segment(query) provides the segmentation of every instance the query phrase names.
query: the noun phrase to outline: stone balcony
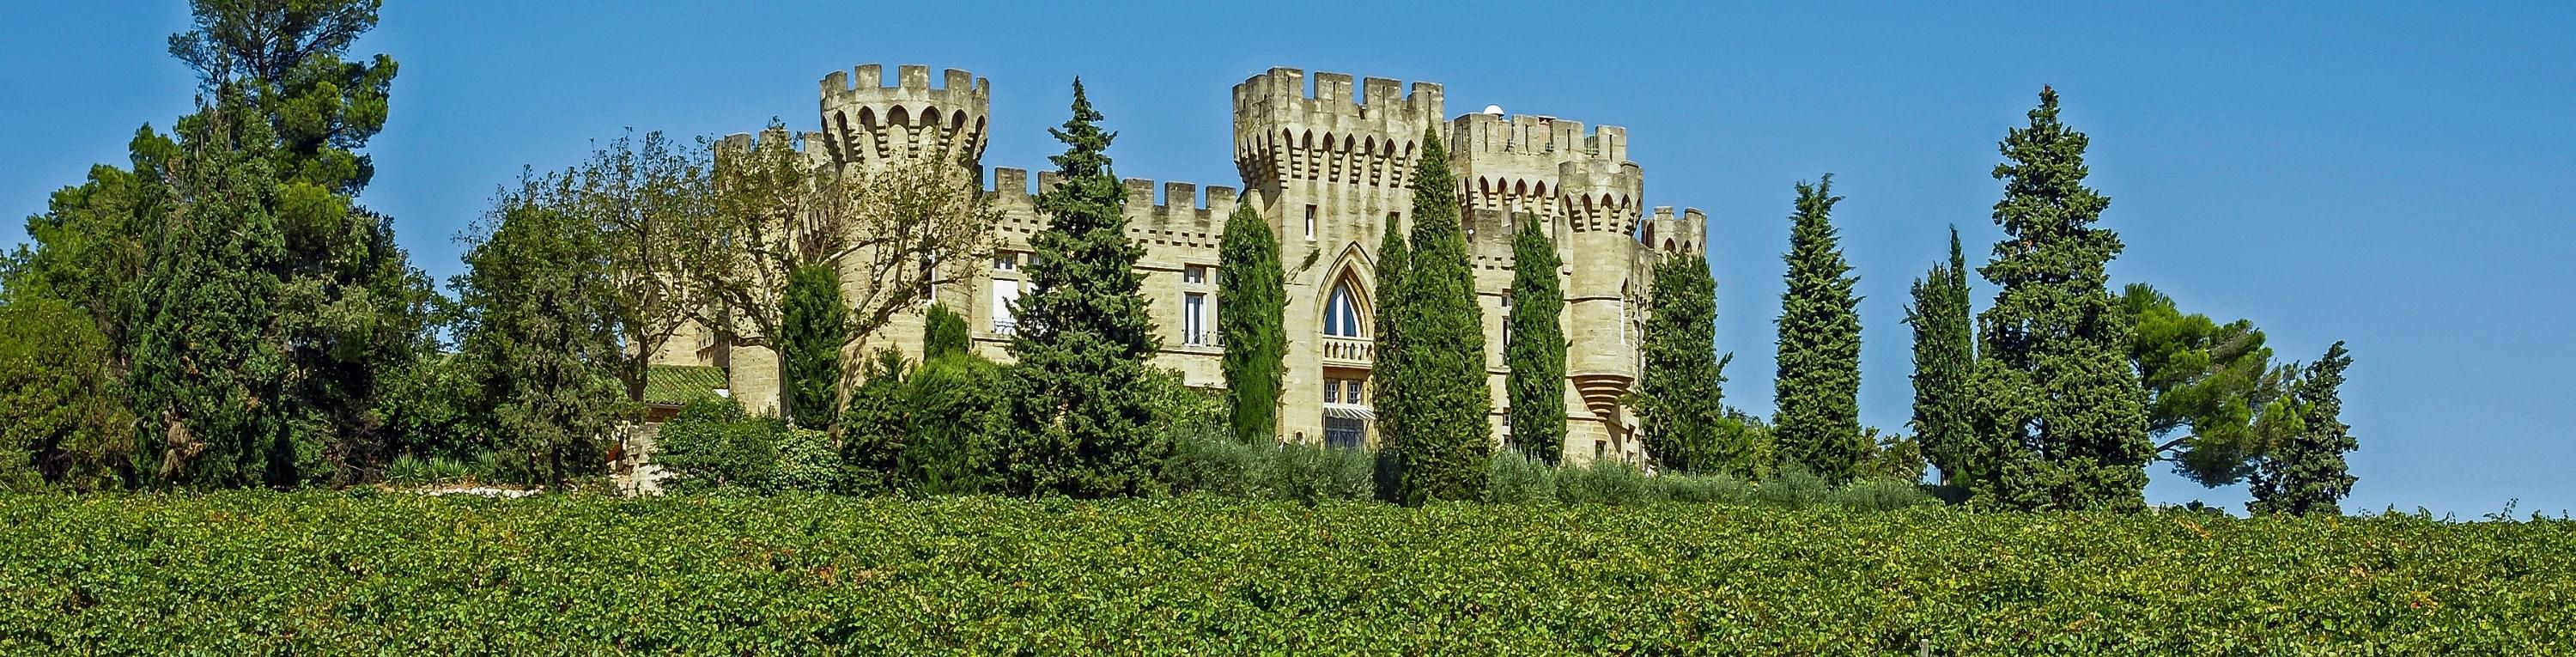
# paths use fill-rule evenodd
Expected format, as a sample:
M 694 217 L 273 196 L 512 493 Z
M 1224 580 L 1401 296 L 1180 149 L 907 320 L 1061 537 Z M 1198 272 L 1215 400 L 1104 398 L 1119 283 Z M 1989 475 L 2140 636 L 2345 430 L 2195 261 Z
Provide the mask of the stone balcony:
M 1374 345 L 1373 340 L 1335 337 L 1325 337 L 1322 341 L 1322 360 L 1325 365 L 1369 368 L 1373 362 Z

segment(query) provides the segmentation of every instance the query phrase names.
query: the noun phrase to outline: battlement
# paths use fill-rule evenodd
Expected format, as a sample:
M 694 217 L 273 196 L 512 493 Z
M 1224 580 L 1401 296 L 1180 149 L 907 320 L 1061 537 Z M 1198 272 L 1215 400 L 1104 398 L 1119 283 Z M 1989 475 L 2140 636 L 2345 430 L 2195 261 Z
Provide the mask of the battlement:
M 1538 156 L 1557 161 L 1590 160 L 1618 163 L 1627 161 L 1627 133 L 1624 127 L 1604 125 L 1587 130 L 1582 122 L 1537 115 L 1501 115 L 1476 113 L 1459 116 L 1453 121 L 1451 142 L 1453 150 L 1462 158 L 1471 159 L 1480 156 Z
M 946 104 L 984 106 L 989 100 L 989 81 L 958 69 L 945 69 L 940 86 L 933 86 L 928 66 L 908 64 L 898 66 L 896 85 L 883 85 L 882 66 L 878 64 L 856 65 L 850 72 L 834 71 L 821 78 L 821 96 L 824 107 L 857 103 L 874 103 L 907 101 Z
M 1311 93 L 1306 82 L 1306 72 L 1296 68 L 1274 67 L 1263 73 L 1252 76 L 1234 87 L 1234 105 L 1238 117 L 1251 113 L 1277 113 L 1303 115 L 1339 115 L 1359 119 L 1403 118 L 1418 121 L 1424 116 L 1436 121 L 1442 110 L 1442 88 L 1438 83 L 1414 82 L 1407 93 L 1400 81 L 1382 78 L 1365 78 L 1361 87 L 1362 94 L 1353 94 L 1352 76 L 1343 73 L 1315 72 Z
M 1699 208 L 1683 208 L 1678 218 L 1671 206 L 1654 207 L 1637 238 L 1649 248 L 1659 253 L 1704 253 L 1707 221 L 1705 214 Z
M 1240 201 L 1238 191 L 1235 187 L 1213 185 L 1202 187 L 1194 183 L 1173 181 L 1160 183 L 1161 195 L 1157 201 L 1155 180 L 1123 179 L 1124 205 L 1130 233 L 1142 233 L 1144 238 L 1189 241 L 1206 241 L 1220 233 L 1225 219 L 1235 211 Z M 993 169 L 993 182 L 985 192 L 1006 216 L 1031 218 L 1042 223 L 1035 209 L 1035 197 L 1061 181 L 1054 171 L 1039 171 L 1034 189 L 1026 169 L 997 167 Z

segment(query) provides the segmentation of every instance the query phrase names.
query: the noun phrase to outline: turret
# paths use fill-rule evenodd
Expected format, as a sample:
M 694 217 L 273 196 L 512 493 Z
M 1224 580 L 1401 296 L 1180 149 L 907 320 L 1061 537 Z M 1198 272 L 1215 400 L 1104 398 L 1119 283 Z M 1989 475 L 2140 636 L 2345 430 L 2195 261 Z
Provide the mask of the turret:
M 980 157 L 986 145 L 989 104 L 989 81 L 962 70 L 946 69 L 940 85 L 934 86 L 927 66 L 901 65 L 894 86 L 884 86 L 881 66 L 867 63 L 847 72 L 835 71 L 821 79 L 820 112 L 825 132 L 830 136 L 822 145 L 837 163 L 873 166 L 894 159 L 939 157 L 971 167 L 980 167 Z

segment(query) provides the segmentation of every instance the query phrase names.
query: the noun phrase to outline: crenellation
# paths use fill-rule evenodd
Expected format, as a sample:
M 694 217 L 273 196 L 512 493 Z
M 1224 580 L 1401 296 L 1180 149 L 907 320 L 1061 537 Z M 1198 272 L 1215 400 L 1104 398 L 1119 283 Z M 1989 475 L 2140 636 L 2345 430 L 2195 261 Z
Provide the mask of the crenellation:
M 1281 442 L 1374 444 L 1374 429 L 1361 420 L 1354 438 L 1348 415 L 1325 416 L 1327 384 L 1367 380 L 1374 365 L 1366 335 L 1322 335 L 1326 299 L 1341 285 L 1366 303 L 1370 255 L 1388 222 L 1412 222 L 1413 176 L 1426 133 L 1447 143 L 1460 186 L 1461 218 L 1489 345 L 1500 345 L 1519 222 L 1537 221 L 1557 243 L 1566 298 L 1568 459 L 1579 464 L 1595 455 L 1633 461 L 1646 456 L 1624 400 L 1637 372 L 1636 324 L 1651 288 L 1652 264 L 1671 253 L 1705 253 L 1706 217 L 1699 209 L 1644 208 L 1643 171 L 1628 159 L 1627 129 L 1539 115 L 1445 114 L 1442 85 L 1275 66 L 1232 86 L 1234 155 L 1243 187 L 1133 178 L 1119 180 L 1127 237 L 1142 248 L 1143 291 L 1164 347 L 1152 357 L 1155 366 L 1179 369 L 1190 386 L 1219 386 L 1222 348 L 1186 327 L 1214 326 L 1217 277 L 1209 277 L 1228 217 L 1247 203 L 1270 225 L 1286 258 L 1308 262 L 1287 271 L 1290 296 L 1283 329 L 1290 334 L 1279 427 Z M 822 166 L 873 166 L 897 160 L 954 156 L 974 173 L 972 184 L 1001 215 L 991 234 L 996 251 L 1030 252 L 1030 238 L 1051 223 L 1036 202 L 1063 182 L 1056 171 L 983 166 L 980 159 L 988 137 L 989 81 L 952 68 L 934 76 L 928 66 L 864 64 L 821 77 L 821 132 L 730 135 L 719 143 L 728 150 L 783 144 Z M 1006 359 L 1012 334 L 1007 299 L 1029 289 L 1025 261 L 1014 257 L 940 292 L 939 302 L 968 315 L 973 339 L 990 356 Z M 735 394 L 756 406 L 776 403 L 777 360 L 758 347 L 735 346 L 730 353 Z M 918 353 L 916 314 L 891 339 L 909 353 Z M 1497 359 L 1488 365 L 1498 401 L 1505 370 Z

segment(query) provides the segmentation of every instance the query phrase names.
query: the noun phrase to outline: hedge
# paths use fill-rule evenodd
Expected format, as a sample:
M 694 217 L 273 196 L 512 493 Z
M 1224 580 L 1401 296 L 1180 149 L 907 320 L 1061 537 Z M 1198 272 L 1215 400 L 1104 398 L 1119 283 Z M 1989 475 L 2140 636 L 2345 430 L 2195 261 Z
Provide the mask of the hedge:
M 1296 504 L 1196 497 L 1102 502 L 680 495 L 642 499 L 557 495 L 507 500 L 398 494 L 228 492 L 206 495 L 0 496 L 0 654 L 1184 654 L 1912 654 L 1928 643 L 1933 654 L 2199 655 L 2568 653 L 2576 638 L 2576 522 L 2451 523 L 2411 516 L 2248 520 L 2199 515 L 1975 514 L 1937 506 L 1868 513 L 1831 506 L 1794 510 L 1691 504 L 1629 506 Z

